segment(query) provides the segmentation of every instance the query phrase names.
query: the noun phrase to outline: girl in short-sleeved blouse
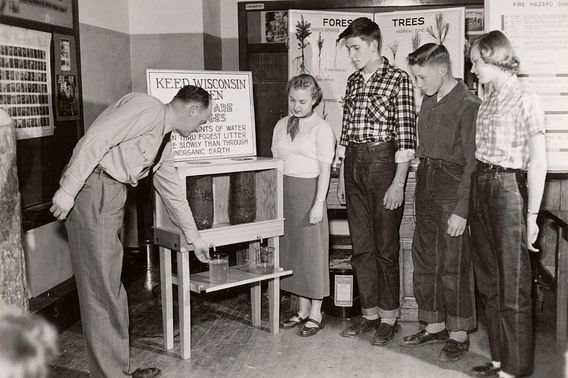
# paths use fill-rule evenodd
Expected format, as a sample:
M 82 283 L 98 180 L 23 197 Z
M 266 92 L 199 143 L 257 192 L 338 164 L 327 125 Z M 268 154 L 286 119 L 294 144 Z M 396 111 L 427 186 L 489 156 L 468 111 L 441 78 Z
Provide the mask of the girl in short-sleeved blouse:
M 332 163 L 335 149 L 335 137 L 329 124 L 313 111 L 322 99 L 321 90 L 313 76 L 304 74 L 292 78 L 287 86 L 289 108 L 291 115 L 279 120 L 273 131 L 272 150 L 273 156 L 284 159 L 284 208 L 285 226 L 284 235 L 281 239 L 281 264 L 284 268 L 293 270 L 293 275 L 282 280 L 281 289 L 300 296 L 298 313 L 287 320 L 281 322 L 282 328 L 291 328 L 302 325 L 299 336 L 313 336 L 324 326 L 324 319 L 321 310 L 322 299 L 329 295 L 329 270 L 328 261 L 329 233 L 326 209 L 326 200 Z

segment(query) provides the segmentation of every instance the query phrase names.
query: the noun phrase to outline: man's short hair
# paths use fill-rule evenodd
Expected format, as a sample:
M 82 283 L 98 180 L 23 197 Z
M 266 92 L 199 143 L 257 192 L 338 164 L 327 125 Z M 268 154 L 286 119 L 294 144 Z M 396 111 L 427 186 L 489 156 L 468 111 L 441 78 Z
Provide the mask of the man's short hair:
M 180 100 L 187 103 L 192 102 L 200 103 L 203 108 L 208 108 L 211 101 L 211 95 L 205 90 L 203 88 L 191 85 L 188 85 L 183 87 L 178 91 L 173 100 Z
M 379 52 L 381 48 L 381 34 L 380 29 L 377 23 L 366 17 L 361 17 L 352 21 L 350 25 L 343 31 L 340 34 L 337 40 L 338 42 L 343 39 L 358 37 L 367 42 L 371 40 L 377 41 L 378 45 Z
M 413 52 L 407 56 L 407 62 L 410 67 L 415 65 L 422 66 L 434 64 L 443 64 L 447 65 L 447 69 L 451 71 L 451 65 L 450 56 L 448 51 L 444 45 L 432 43 L 428 43 L 421 46 Z

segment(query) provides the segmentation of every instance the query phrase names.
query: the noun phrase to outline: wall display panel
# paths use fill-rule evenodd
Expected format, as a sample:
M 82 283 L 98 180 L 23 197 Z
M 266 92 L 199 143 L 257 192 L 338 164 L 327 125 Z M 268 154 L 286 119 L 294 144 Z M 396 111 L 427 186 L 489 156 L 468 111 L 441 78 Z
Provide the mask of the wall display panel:
M 14 122 L 17 138 L 17 166 L 22 202 L 23 224 L 24 232 L 55 221 L 49 210 L 53 195 L 57 189 L 60 176 L 72 153 L 73 148 L 83 133 L 82 104 L 80 97 L 81 76 L 79 31 L 78 27 L 77 0 L 10 0 L 0 2 L 0 88 L 0 107 L 9 110 Z M 67 82 L 75 85 L 75 97 L 71 110 L 58 111 L 58 78 L 61 83 Z M 60 117 L 60 113 L 74 114 L 68 118 Z M 71 99 L 70 88 L 66 88 L 65 94 Z M 65 14 L 62 18 L 57 16 Z
M 458 78 L 464 78 L 465 17 L 465 7 L 453 8 L 427 9 L 415 11 L 400 11 L 384 13 L 375 13 L 374 18 L 376 23 L 380 26 L 383 40 L 382 55 L 389 59 L 390 63 L 406 71 L 414 80 L 406 62 L 407 55 L 426 43 L 435 43 L 444 45 L 448 49 L 451 58 L 453 75 Z M 415 87 L 415 93 L 417 108 L 421 105 L 422 94 L 419 89 Z
M 486 0 L 485 13 L 487 24 L 487 30 L 502 30 L 511 41 L 521 62 L 519 76 L 522 83 L 537 93 L 541 98 L 545 115 L 548 164 L 549 171 L 558 172 L 568 172 L 568 10 L 568 1 L 523 1 L 501 0 Z
M 303 73 L 308 73 L 315 77 L 323 91 L 323 100 L 316 110 L 319 116 L 330 124 L 337 138 L 340 138 L 343 109 L 343 100 L 348 76 L 355 71 L 343 42 L 338 43 L 337 39 L 340 33 L 355 19 L 359 17 L 373 18 L 372 13 L 356 13 L 321 11 L 289 10 L 289 33 L 290 37 L 288 59 L 289 63 L 288 72 L 290 77 Z
M 73 0 L 0 0 L 0 15 L 8 16 L 28 20 L 54 25 L 71 28 L 73 27 Z
M 51 34 L 43 32 L 4 25 L 0 25 L 0 105 L 12 118 L 14 122 L 17 140 L 53 135 L 54 125 L 52 110 L 51 61 L 50 56 Z

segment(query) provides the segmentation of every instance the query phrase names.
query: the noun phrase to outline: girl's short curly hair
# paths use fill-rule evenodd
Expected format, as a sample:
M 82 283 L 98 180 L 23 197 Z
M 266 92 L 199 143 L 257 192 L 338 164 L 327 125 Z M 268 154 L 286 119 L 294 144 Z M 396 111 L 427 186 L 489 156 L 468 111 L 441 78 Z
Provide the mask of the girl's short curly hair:
M 287 84 L 286 89 L 286 93 L 289 94 L 291 89 L 310 89 L 314 103 L 312 109 L 315 109 L 320 103 L 323 97 L 322 91 L 319 85 L 314 77 L 308 74 L 301 74 L 290 79 Z

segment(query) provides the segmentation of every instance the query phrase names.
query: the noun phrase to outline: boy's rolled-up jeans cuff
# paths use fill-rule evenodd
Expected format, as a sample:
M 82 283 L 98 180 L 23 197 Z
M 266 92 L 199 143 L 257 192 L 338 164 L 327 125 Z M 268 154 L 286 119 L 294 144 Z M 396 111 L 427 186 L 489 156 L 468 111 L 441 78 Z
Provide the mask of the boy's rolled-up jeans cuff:
M 377 315 L 381 318 L 400 318 L 401 313 L 400 308 L 399 308 L 392 310 L 385 310 L 381 309 L 378 307 L 375 307 L 366 309 L 362 308 L 362 314 L 365 316 L 372 316 Z
M 379 317 L 382 318 L 400 318 L 401 313 L 400 308 L 399 308 L 392 310 L 384 310 L 379 308 L 378 313 Z

